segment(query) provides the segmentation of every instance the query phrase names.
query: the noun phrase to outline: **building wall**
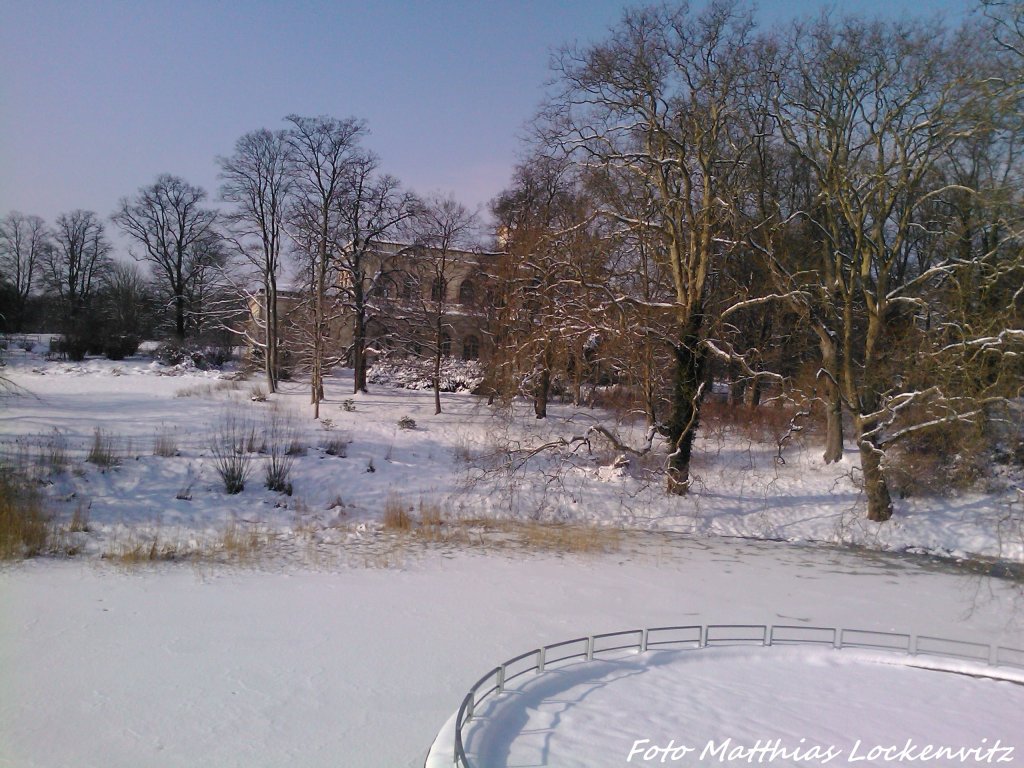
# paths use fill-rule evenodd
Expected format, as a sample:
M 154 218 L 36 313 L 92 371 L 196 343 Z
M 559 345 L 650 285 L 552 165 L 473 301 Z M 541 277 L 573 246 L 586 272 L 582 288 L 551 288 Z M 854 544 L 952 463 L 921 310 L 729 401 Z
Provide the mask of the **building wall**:
M 440 287 L 434 285 L 436 253 L 387 243 L 367 260 L 364 290 L 373 309 L 366 333 L 373 350 L 412 355 L 431 353 L 433 336 L 419 327 L 426 313 L 432 313 L 437 305 L 434 300 Z M 450 357 L 487 360 L 491 352 L 490 336 L 487 327 L 488 304 L 492 301 L 488 288 L 487 267 L 497 256 L 493 254 L 478 254 L 466 251 L 449 251 L 444 270 L 445 281 L 443 325 L 450 340 Z M 281 339 L 285 351 L 297 351 L 301 343 L 297 329 L 308 311 L 302 306 L 306 297 L 293 291 L 280 291 L 278 297 L 279 316 L 282 320 Z M 341 311 L 341 316 L 331 324 L 329 333 L 334 345 L 333 353 L 340 355 L 353 343 L 352 317 Z M 261 293 L 250 302 L 251 332 L 259 339 L 258 330 L 264 316 L 265 299 Z

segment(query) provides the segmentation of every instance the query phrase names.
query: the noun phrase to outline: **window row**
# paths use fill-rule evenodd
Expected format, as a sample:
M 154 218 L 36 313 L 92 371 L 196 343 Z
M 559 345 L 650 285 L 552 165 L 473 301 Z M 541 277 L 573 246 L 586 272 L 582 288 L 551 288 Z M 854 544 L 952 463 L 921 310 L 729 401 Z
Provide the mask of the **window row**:
M 421 295 L 419 279 L 412 275 L 407 273 L 388 280 L 378 280 L 374 287 L 372 294 L 379 297 L 393 296 L 400 299 L 410 300 Z M 458 292 L 458 303 L 467 306 L 475 306 L 478 301 L 478 292 L 475 280 L 468 278 L 461 282 Z M 448 281 L 436 278 L 431 281 L 430 296 L 431 301 L 438 302 L 447 296 Z

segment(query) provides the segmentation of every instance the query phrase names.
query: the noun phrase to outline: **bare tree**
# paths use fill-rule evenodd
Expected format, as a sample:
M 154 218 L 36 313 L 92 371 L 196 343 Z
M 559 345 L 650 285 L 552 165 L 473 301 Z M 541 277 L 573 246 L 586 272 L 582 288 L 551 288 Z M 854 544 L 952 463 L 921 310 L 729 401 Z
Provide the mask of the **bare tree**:
M 492 212 L 500 227 L 504 243 L 503 263 L 499 267 L 501 303 L 497 322 L 501 335 L 492 364 L 492 379 L 497 379 L 497 368 L 504 367 L 508 396 L 524 391 L 532 397 L 536 419 L 545 418 L 555 377 L 563 376 L 572 382 L 576 403 L 586 366 L 586 346 L 599 335 L 593 315 L 592 287 L 595 281 L 590 268 L 600 261 L 600 249 L 589 228 L 593 220 L 593 208 L 576 175 L 576 169 L 567 159 L 536 155 L 516 168 L 512 186 L 492 201 Z
M 5 314 L 6 325 L 13 329 L 21 329 L 24 323 L 27 304 L 30 296 L 37 286 L 42 263 L 52 243 L 44 221 L 40 217 L 13 211 L 0 221 L 0 279 L 9 282 L 13 290 L 14 305 Z
M 436 415 L 441 413 L 440 382 L 442 360 L 446 351 L 446 338 L 451 339 L 449 278 L 453 267 L 459 259 L 465 259 L 466 249 L 471 247 L 477 224 L 476 216 L 463 205 L 451 197 L 434 196 L 425 200 L 411 223 L 411 231 L 416 265 L 421 281 L 429 290 L 420 289 L 410 299 L 414 338 L 423 340 L 422 348 L 433 360 L 432 379 Z
M 278 281 L 282 265 L 285 218 L 293 182 L 291 151 L 288 135 L 285 131 L 272 132 L 264 129 L 245 134 L 236 143 L 233 156 L 219 158 L 222 183 L 220 192 L 222 199 L 235 205 L 235 209 L 224 216 L 237 250 L 258 273 L 262 292 L 256 303 L 262 313 L 263 337 L 254 346 L 263 350 L 264 368 L 269 392 L 275 392 L 280 371 Z
M 106 333 L 112 337 L 138 341 L 149 336 L 155 326 L 153 293 L 151 285 L 137 264 L 129 262 L 113 262 L 107 272 L 102 285 L 102 319 Z
M 804 33 L 789 57 L 795 75 L 781 95 L 780 124 L 783 136 L 811 171 L 817 193 L 816 206 L 807 212 L 823 240 L 822 259 L 812 273 L 825 324 L 833 333 L 836 379 L 845 406 L 853 416 L 870 520 L 883 521 L 892 515 L 892 504 L 884 473 L 885 446 L 920 429 L 979 416 L 980 401 L 933 387 L 914 388 L 912 372 L 893 358 L 899 339 L 929 326 L 926 310 L 937 286 L 961 269 L 963 252 L 940 247 L 933 234 L 950 231 L 952 225 L 933 203 L 956 193 L 975 194 L 977 190 L 948 181 L 941 172 L 948 156 L 978 128 L 971 116 L 977 105 L 973 75 L 958 65 L 969 39 L 954 39 L 932 24 L 885 25 L 849 20 L 835 24 L 823 19 Z
M 992 34 L 994 39 L 1000 47 L 1014 55 L 1019 60 L 1024 61 L 1024 2 L 1020 0 L 980 0 L 985 15 L 992 23 Z M 1020 73 L 1018 69 L 1017 78 L 1017 86 L 1024 85 L 1019 79 Z
M 73 329 L 89 308 L 109 263 L 110 246 L 105 236 L 104 226 L 93 211 L 76 210 L 58 216 L 52 235 L 54 247 L 46 252 L 43 261 L 45 286 L 59 298 L 65 331 Z
M 754 134 L 743 124 L 742 115 L 754 71 L 751 17 L 731 2 L 713 2 L 702 14 L 691 14 L 688 8 L 629 11 L 608 41 L 584 50 L 567 50 L 556 65 L 563 88 L 550 110 L 555 142 L 588 165 L 628 174 L 650 189 L 650 211 L 608 209 L 605 213 L 627 226 L 648 228 L 656 255 L 673 282 L 673 330 L 670 342 L 675 360 L 671 383 L 671 411 L 663 427 L 671 449 L 668 465 L 668 491 L 681 494 L 690 489 L 689 464 L 704 391 L 707 356 L 723 351 L 710 343 L 707 305 L 712 276 L 718 264 L 736 248 L 738 217 L 737 202 Z
M 346 166 L 343 187 L 336 199 L 333 213 L 337 220 L 334 243 L 336 263 L 342 277 L 339 287 L 344 306 L 352 324 L 352 348 L 349 356 L 354 370 L 354 392 L 365 392 L 367 388 L 367 324 L 375 310 L 370 299 L 377 281 L 387 278 L 386 271 L 372 256 L 378 249 L 379 243 L 395 238 L 400 227 L 419 211 L 419 201 L 412 193 L 403 191 L 396 177 L 378 173 L 379 159 L 372 153 L 360 150 Z
M 309 281 L 311 310 L 308 327 L 311 397 L 315 418 L 319 418 L 319 404 L 324 395 L 323 382 L 331 315 L 330 293 L 336 289 L 335 265 L 338 255 L 335 250 L 341 237 L 340 211 L 341 197 L 351 182 L 352 166 L 362 155 L 358 142 L 368 132 L 363 122 L 353 118 L 341 120 L 328 117 L 304 117 L 290 115 L 285 119 L 293 125 L 286 136 L 291 150 L 291 171 L 294 185 L 295 199 L 290 218 L 290 233 L 304 257 L 304 272 Z
M 140 249 L 131 253 L 135 259 L 151 263 L 158 280 L 166 291 L 174 312 L 174 333 L 179 341 L 184 340 L 188 332 L 190 315 L 199 311 L 199 303 L 204 295 L 204 282 L 210 275 L 210 267 L 222 258 L 216 211 L 203 207 L 206 194 L 204 190 L 170 174 L 161 174 L 153 184 L 142 188 L 132 198 L 123 198 L 112 219 Z

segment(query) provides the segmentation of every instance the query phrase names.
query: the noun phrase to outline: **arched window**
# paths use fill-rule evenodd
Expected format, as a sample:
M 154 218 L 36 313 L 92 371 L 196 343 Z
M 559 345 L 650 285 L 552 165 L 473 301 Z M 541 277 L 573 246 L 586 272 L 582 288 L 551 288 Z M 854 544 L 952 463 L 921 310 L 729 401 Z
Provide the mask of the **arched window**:
M 432 283 L 431 288 L 431 300 L 435 302 L 440 302 L 445 298 L 446 286 L 446 281 L 442 278 L 435 278 Z
M 471 279 L 466 279 L 461 283 L 459 291 L 459 303 L 463 305 L 472 306 L 476 304 L 476 289 L 475 285 Z
M 450 336 L 447 332 L 443 332 L 441 336 L 441 352 L 442 356 L 451 356 L 452 346 L 452 341 Z
M 463 344 L 462 359 L 467 361 L 472 360 L 477 360 L 479 357 L 479 339 L 474 335 L 469 335 L 464 338 Z
M 406 300 L 414 298 L 417 292 L 417 283 L 416 279 L 412 274 L 406 273 L 401 273 L 398 277 L 399 298 Z

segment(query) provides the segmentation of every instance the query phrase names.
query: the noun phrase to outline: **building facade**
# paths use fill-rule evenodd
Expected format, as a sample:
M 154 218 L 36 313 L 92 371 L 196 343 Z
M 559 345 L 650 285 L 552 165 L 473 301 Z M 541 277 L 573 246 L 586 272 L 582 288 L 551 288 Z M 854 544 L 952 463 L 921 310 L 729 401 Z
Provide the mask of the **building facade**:
M 493 268 L 501 254 L 450 248 L 444 249 L 390 242 L 377 244 L 362 262 L 362 293 L 366 310 L 365 335 L 370 362 L 379 357 L 432 357 L 439 347 L 443 356 L 467 360 L 487 360 L 493 348 L 490 326 L 494 309 Z M 277 296 L 281 358 L 291 366 L 299 363 L 310 323 L 311 295 L 300 290 L 280 290 Z M 340 270 L 329 293 L 329 356 L 345 364 L 354 340 L 354 290 L 352 273 Z M 250 344 L 257 355 L 265 320 L 266 297 L 261 291 L 249 300 L 250 326 L 246 334 L 256 343 Z

